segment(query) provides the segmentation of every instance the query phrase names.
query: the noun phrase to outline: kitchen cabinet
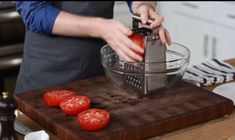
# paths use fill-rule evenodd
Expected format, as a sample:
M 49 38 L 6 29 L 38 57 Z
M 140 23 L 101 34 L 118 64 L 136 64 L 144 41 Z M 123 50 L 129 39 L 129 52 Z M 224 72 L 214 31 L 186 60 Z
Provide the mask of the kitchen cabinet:
M 213 15 L 210 17 L 213 17 L 214 21 L 217 25 L 228 29 L 232 29 L 235 30 L 235 2 L 214 2 L 212 3 L 213 7 Z
M 211 46 L 210 48 L 211 43 L 209 39 L 210 39 L 210 32 L 207 32 L 208 29 L 210 29 L 210 25 L 206 23 L 197 23 L 199 24 L 195 25 L 195 19 L 188 19 L 179 15 L 175 15 L 175 18 L 178 18 L 178 20 L 173 26 L 175 32 L 173 34 L 172 39 L 176 42 L 185 46 L 190 49 L 191 53 L 190 58 L 190 64 L 196 64 L 197 62 L 201 62 L 205 61 L 211 57 L 212 55 L 210 52 Z M 193 33 L 193 37 L 191 36 Z M 183 32 L 182 30 L 183 27 Z
M 165 27 L 169 30 L 172 40 L 176 42 L 180 43 L 186 46 L 190 49 L 191 53 L 191 60 L 190 65 L 198 64 L 205 61 L 213 58 L 222 59 L 227 59 L 235 57 L 235 47 L 233 47 L 234 41 L 233 37 L 235 34 L 235 4 L 230 2 L 158 2 L 159 13 L 165 17 L 164 23 Z
M 235 32 L 235 2 L 214 2 L 213 4 L 215 8 L 214 11 L 213 19 L 215 19 L 214 23 L 215 22 L 216 23 L 213 29 L 214 35 L 214 39 L 213 37 L 214 42 L 212 46 L 213 46 L 216 48 L 214 52 L 215 52 L 216 57 L 219 59 L 230 59 L 235 57 L 235 46 L 234 48 L 235 42 L 235 38 L 234 40 Z
M 213 29 L 215 33 L 212 39 L 212 48 L 213 46 L 212 51 L 214 51 L 215 57 L 216 58 L 223 60 L 224 59 L 230 59 L 235 57 L 235 38 L 234 40 L 235 34 L 235 30 L 219 28 L 220 27 L 214 27 Z

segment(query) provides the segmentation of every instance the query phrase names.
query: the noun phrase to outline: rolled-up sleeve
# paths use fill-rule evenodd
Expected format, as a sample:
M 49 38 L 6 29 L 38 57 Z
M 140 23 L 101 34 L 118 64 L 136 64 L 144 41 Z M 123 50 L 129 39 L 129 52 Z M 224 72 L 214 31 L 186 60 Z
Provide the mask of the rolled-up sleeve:
M 16 9 L 19 13 L 27 29 L 28 30 L 34 32 L 40 33 L 51 34 L 56 18 L 60 12 L 61 10 L 51 5 L 52 4 L 48 1 L 16 1 Z

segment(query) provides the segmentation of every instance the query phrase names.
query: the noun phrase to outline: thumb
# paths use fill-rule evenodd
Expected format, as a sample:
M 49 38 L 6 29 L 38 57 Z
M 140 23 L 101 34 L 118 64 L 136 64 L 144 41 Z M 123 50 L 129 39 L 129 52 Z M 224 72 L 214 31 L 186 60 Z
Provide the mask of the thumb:
M 141 9 L 140 8 L 140 13 L 139 13 L 141 18 L 141 22 L 144 24 L 146 24 L 148 19 L 148 8 L 145 6 L 140 7 Z

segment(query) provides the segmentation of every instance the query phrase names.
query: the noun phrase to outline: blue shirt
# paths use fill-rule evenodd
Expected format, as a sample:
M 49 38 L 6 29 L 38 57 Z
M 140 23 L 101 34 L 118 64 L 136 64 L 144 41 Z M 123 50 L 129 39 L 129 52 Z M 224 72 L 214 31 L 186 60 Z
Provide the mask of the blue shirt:
M 27 29 L 28 30 L 34 32 L 40 33 L 51 34 L 54 24 L 56 18 L 60 12 L 62 10 L 51 5 L 51 2 L 47 1 L 17 1 L 16 4 L 16 9 L 19 13 L 20 14 Z M 128 3 L 129 9 L 131 7 L 132 1 L 127 1 Z

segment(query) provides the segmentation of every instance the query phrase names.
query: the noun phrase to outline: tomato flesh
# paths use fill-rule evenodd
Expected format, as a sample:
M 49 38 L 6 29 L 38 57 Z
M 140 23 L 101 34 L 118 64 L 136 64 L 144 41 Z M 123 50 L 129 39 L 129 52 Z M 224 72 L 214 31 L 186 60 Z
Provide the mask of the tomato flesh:
M 62 101 L 67 99 L 76 95 L 76 92 L 68 90 L 52 90 L 54 91 L 49 91 L 45 92 L 43 98 L 44 98 L 44 102 L 48 105 L 54 107 L 58 107 L 59 105 Z
M 76 115 L 81 112 L 90 108 L 90 98 L 87 96 L 76 96 L 72 97 L 68 99 L 61 102 L 60 105 L 61 110 L 68 115 Z
M 140 35 L 137 33 L 133 33 L 129 38 L 135 43 L 142 48 L 144 48 L 144 38 Z M 144 52 L 143 54 L 138 52 L 136 53 L 138 54 L 143 57 L 144 57 Z
M 109 113 L 107 111 L 99 109 L 89 109 L 85 111 L 84 111 L 79 114 L 78 113 L 77 119 L 80 123 L 81 128 L 83 128 L 89 131 L 93 131 L 102 129 L 104 127 L 109 123 L 110 117 Z

